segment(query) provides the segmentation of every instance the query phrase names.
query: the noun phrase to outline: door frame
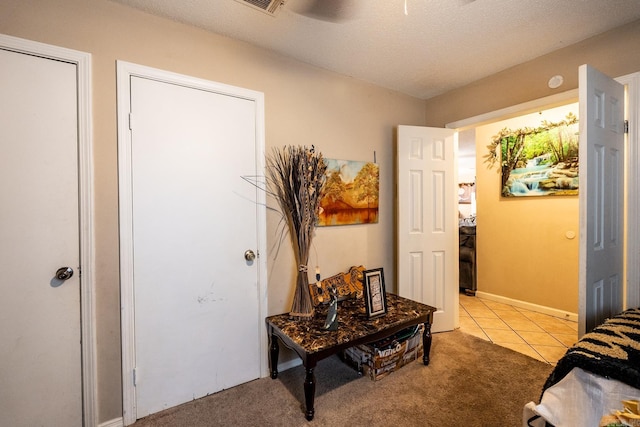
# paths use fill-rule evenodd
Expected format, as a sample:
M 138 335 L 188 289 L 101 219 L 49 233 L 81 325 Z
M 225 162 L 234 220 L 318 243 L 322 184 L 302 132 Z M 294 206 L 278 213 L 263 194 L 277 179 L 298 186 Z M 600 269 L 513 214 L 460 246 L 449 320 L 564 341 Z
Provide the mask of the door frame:
M 629 132 L 625 144 L 625 202 L 624 213 L 625 229 L 624 236 L 626 248 L 625 253 L 625 277 L 624 308 L 640 306 L 640 263 L 633 262 L 640 249 L 640 186 L 640 71 L 618 77 L 613 79 L 626 86 L 625 95 L 626 106 L 625 111 L 625 120 L 629 120 Z M 549 108 L 578 100 L 578 89 L 573 89 L 568 91 L 487 113 L 449 123 L 445 127 L 460 131 L 489 123 L 538 111 L 542 108 Z
M 640 263 L 634 261 L 640 252 L 640 202 L 640 152 L 640 71 L 614 79 L 620 83 L 626 86 L 625 97 L 626 104 L 625 117 L 629 124 L 629 129 L 625 143 L 625 210 L 624 215 L 625 231 L 624 235 L 626 248 L 625 253 L 625 273 L 626 278 L 624 308 L 640 307 Z
M 91 54 L 6 35 L 0 33 L 0 48 L 29 55 L 34 55 L 47 59 L 65 62 L 76 65 L 78 122 L 78 176 L 79 220 L 80 285 L 81 358 L 82 364 L 80 368 L 82 391 L 82 415 L 85 426 L 90 427 L 96 426 L 98 421 L 97 388 L 95 300 L 94 210 L 93 187 L 93 150 L 91 110 L 92 95 L 91 86 Z
M 130 77 L 139 77 L 251 100 L 256 104 L 256 149 L 255 158 L 257 171 L 264 171 L 265 155 L 264 95 L 260 92 L 126 62 L 117 60 L 117 101 L 119 204 L 120 254 L 122 370 L 123 417 L 125 426 L 136 422 L 137 414 L 134 380 L 135 350 L 133 244 L 133 223 L 132 206 L 133 202 L 131 170 L 132 166 L 131 151 L 131 134 L 129 126 L 129 116 L 131 96 Z M 266 195 L 264 191 L 257 191 L 256 196 L 258 247 L 257 258 L 258 278 L 259 318 L 264 319 L 267 315 L 267 281 L 266 256 L 260 256 L 266 253 Z M 260 361 L 260 377 L 268 376 L 267 344 L 268 340 L 266 326 L 260 322 L 255 326 L 260 329 L 259 341 Z

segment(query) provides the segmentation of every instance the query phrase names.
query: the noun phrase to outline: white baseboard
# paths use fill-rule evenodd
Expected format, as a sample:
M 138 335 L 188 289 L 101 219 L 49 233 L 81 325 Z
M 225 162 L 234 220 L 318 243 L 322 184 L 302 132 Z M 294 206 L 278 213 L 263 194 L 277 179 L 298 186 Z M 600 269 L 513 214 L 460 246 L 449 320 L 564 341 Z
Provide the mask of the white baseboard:
M 296 358 L 282 363 L 278 363 L 278 373 L 280 373 L 292 368 L 293 368 L 302 364 L 302 360 L 300 358 Z M 264 377 L 270 376 L 271 373 L 269 369 L 268 375 Z
M 294 358 L 294 359 L 278 364 L 278 373 L 283 372 L 289 369 L 293 368 L 302 364 L 302 360 L 299 358 Z M 98 427 L 124 427 L 124 422 L 123 418 L 116 418 L 99 424 Z
M 278 372 L 282 372 L 302 364 L 302 360 L 299 358 L 295 358 L 293 359 L 283 363 L 279 363 L 278 366 Z
M 113 419 L 105 422 L 98 425 L 98 427 L 124 427 L 123 418 L 119 418 Z
M 536 312 L 545 314 L 565 320 L 578 321 L 578 314 L 556 309 L 527 302 L 513 299 L 480 291 L 477 291 L 475 296 L 488 300 L 502 303 L 525 309 Z

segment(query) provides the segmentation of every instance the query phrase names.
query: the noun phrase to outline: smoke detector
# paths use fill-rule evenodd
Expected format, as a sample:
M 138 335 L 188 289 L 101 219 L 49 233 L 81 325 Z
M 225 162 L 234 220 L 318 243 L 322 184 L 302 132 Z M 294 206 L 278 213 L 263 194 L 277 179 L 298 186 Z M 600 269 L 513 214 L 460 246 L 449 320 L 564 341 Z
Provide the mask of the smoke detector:
M 548 87 L 552 89 L 555 89 L 559 87 L 563 84 L 564 80 L 563 76 L 561 75 L 554 75 L 549 79 L 548 83 Z
M 268 14 L 274 17 L 277 13 L 286 2 L 288 0 L 235 0 L 250 7 Z

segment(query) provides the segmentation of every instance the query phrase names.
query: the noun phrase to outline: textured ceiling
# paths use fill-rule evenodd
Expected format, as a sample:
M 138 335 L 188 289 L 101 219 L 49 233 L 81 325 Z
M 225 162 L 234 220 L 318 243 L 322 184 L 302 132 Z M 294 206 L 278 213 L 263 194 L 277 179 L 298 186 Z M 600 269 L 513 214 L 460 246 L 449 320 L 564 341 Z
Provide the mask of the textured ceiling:
M 406 0 L 407 14 L 404 0 L 318 0 L 327 3 L 341 3 L 340 19 L 321 19 L 310 14 L 308 8 L 313 0 L 288 0 L 274 17 L 233 0 L 114 0 L 121 3 L 263 47 L 320 67 L 420 98 L 426 99 L 467 84 L 484 77 L 622 25 L 640 19 L 640 0 Z

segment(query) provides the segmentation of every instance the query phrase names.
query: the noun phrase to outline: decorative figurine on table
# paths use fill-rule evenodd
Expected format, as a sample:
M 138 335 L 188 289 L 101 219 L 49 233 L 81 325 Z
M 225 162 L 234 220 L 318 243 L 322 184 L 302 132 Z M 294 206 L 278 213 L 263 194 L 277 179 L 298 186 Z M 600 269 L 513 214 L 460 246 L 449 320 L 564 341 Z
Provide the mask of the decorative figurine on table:
M 330 300 L 327 317 L 324 325 L 324 329 L 334 331 L 338 329 L 337 308 L 338 295 L 337 290 L 334 286 L 327 289 L 329 292 Z

